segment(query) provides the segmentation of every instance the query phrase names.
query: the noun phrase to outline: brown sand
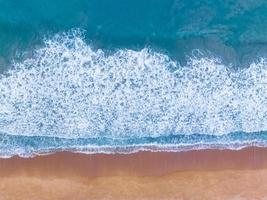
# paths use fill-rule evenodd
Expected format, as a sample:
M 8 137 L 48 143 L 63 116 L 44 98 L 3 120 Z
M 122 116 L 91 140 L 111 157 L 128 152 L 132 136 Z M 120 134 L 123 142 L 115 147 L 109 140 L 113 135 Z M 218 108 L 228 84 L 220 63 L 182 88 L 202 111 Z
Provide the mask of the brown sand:
M 159 153 L 143 152 L 127 155 L 109 155 L 101 154 L 89 155 L 64 152 L 46 156 L 39 156 L 29 159 L 25 159 L 16 157 L 8 159 L 0 159 L 0 200 L 12 199 L 35 200 L 72 199 L 76 200 L 99 199 L 146 199 L 155 200 L 159 199 L 198 200 L 267 200 L 267 148 L 248 148 L 239 151 L 221 150 L 206 150 L 175 153 Z

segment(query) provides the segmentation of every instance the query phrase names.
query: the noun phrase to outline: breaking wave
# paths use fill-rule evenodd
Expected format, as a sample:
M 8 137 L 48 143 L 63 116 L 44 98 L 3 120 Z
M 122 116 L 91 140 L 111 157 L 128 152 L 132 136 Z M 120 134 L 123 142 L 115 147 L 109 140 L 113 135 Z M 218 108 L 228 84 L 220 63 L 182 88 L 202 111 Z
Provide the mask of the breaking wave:
M 206 136 L 210 135 L 219 136 L 237 132 L 248 134 L 267 130 L 267 62 L 264 58 L 256 62 L 252 63 L 246 68 L 235 70 L 230 66 L 226 66 L 218 59 L 211 57 L 192 56 L 184 67 L 166 55 L 149 49 L 136 50 L 122 49 L 110 54 L 100 50 L 95 50 L 83 40 L 83 36 L 78 30 L 66 33 L 58 34 L 52 38 L 45 40 L 42 48 L 36 50 L 33 56 L 18 63 L 14 63 L 13 68 L 4 74 L 0 75 L 0 127 L 1 133 L 9 137 L 13 136 L 30 137 L 55 137 L 65 139 L 86 139 L 84 140 L 107 138 L 114 140 L 136 139 L 145 137 L 154 138 L 169 136 L 190 135 L 196 134 Z

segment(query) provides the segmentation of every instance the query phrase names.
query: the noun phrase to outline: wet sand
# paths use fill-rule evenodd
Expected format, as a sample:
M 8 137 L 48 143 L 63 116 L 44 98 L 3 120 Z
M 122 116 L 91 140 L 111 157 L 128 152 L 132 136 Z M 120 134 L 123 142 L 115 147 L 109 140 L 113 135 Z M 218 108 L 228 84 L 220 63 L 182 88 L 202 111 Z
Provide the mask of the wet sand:
M 247 148 L 239 151 L 223 150 L 205 150 L 174 153 L 159 152 L 155 153 L 149 152 L 141 152 L 127 155 L 119 154 L 110 155 L 102 154 L 87 155 L 64 152 L 43 156 L 39 156 L 32 158 L 23 158 L 15 157 L 7 159 L 0 159 L 0 200 L 11 199 L 36 199 L 40 200 L 45 199 L 73 199 L 77 200 L 94 199 L 152 199 L 205 200 L 242 200 L 246 199 L 251 200 L 267 200 L 267 148 Z

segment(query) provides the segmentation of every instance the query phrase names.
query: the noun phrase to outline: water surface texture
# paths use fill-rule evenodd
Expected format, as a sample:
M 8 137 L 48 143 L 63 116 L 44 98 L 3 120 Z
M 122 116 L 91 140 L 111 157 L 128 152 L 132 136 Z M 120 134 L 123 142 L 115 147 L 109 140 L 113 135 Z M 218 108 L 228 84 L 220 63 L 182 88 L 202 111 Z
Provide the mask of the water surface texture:
M 267 146 L 267 140 L 267 15 L 267 1 L 238 0 L 234 1 L 204 0 L 200 1 L 170 0 L 137 0 L 133 1 L 129 0 L 80 0 L 14 1 L 0 0 L 0 156 L 7 157 L 15 155 L 28 156 L 43 153 L 66 150 L 90 153 L 102 152 L 107 153 L 128 153 L 141 150 L 162 151 L 177 151 L 194 149 L 217 148 L 237 149 L 248 146 Z

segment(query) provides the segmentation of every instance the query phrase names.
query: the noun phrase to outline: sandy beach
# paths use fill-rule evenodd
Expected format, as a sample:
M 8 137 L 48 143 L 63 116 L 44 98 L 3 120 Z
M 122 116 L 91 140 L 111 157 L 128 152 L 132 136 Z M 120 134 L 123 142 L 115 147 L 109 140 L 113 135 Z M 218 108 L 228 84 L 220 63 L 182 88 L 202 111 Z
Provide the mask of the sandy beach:
M 33 158 L 22 158 L 16 157 L 0 160 L 0 200 L 17 199 L 36 199 L 40 200 L 45 199 L 74 199 L 78 200 L 91 199 L 165 199 L 194 200 L 242 200 L 246 199 L 251 200 L 256 200 L 267 199 L 267 148 L 247 148 L 239 151 L 223 150 L 204 150 L 175 153 L 159 152 L 155 153 L 149 152 L 141 152 L 127 155 L 117 154 L 112 155 L 100 154 L 89 155 L 64 152 L 43 156 L 37 156 Z

